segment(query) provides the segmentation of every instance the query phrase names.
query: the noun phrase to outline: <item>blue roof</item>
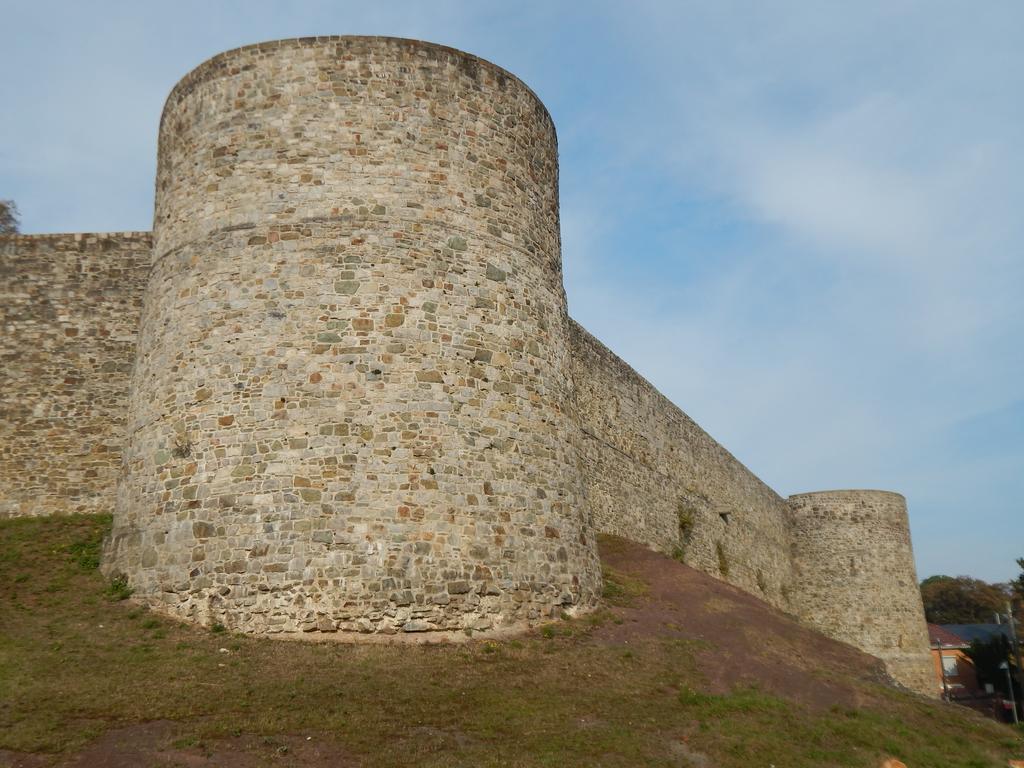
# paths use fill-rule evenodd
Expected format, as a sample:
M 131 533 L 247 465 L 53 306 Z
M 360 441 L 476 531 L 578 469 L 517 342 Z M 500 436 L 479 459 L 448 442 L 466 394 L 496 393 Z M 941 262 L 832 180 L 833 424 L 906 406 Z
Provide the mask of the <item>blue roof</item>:
M 982 642 L 986 642 L 1001 634 L 1010 640 L 1010 633 L 1008 624 L 942 624 L 943 628 L 961 638 L 968 643 L 978 640 Z

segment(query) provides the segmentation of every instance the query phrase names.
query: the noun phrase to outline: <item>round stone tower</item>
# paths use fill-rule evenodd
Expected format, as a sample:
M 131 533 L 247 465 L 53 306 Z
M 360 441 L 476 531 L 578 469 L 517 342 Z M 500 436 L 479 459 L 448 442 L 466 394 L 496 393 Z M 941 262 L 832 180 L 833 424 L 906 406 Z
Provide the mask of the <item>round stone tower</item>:
M 847 490 L 799 494 L 788 498 L 792 519 L 794 576 L 792 604 L 803 622 L 838 640 L 846 642 L 882 659 L 892 678 L 909 688 L 934 697 L 936 690 L 925 617 L 914 564 L 905 498 L 901 494 L 872 490 Z
M 358 37 L 320 37 L 256 44 L 215 56 L 183 79 L 170 94 L 160 124 L 153 267 L 145 299 L 131 396 L 128 446 L 104 569 L 126 575 L 136 596 L 171 615 L 248 632 L 408 632 L 498 629 L 592 604 L 600 577 L 571 431 L 567 320 L 560 259 L 555 128 L 545 108 L 523 83 L 497 66 L 452 49 L 410 40 Z

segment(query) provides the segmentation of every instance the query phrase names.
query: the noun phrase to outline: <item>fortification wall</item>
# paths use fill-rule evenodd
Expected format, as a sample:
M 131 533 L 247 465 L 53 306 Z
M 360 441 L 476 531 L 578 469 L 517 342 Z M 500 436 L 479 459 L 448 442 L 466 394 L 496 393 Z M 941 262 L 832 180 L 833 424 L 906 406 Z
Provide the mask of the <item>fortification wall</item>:
M 128 574 L 135 594 L 161 611 L 252 632 L 305 631 L 405 632 L 498 628 L 593 604 L 600 577 L 575 451 L 575 426 L 569 418 L 568 335 L 559 246 L 556 139 L 551 119 L 533 93 L 507 72 L 466 54 L 426 43 L 380 38 L 315 38 L 249 46 L 217 56 L 186 77 L 170 95 L 161 123 L 155 225 L 155 265 L 148 285 L 129 412 L 130 441 L 105 568 Z
M 570 325 L 576 415 L 582 430 L 580 453 L 589 504 L 598 530 L 635 540 L 676 556 L 688 564 L 730 582 L 778 606 L 786 608 L 791 573 L 787 506 L 784 501 L 635 371 L 575 322 Z
M 152 242 L 149 233 L 106 233 L 0 236 L 0 517 L 112 511 L 121 458 L 128 392 L 142 292 L 150 264 Z
M 879 491 L 841 491 L 780 498 L 639 375 L 567 316 L 560 269 L 556 135 L 549 115 L 531 91 L 506 71 L 459 51 L 410 40 L 344 37 L 277 41 L 228 51 L 193 70 L 171 93 L 161 121 L 154 233 L 0 237 L 0 516 L 106 511 L 119 467 L 113 532 L 105 548 L 104 569 L 128 575 L 136 596 L 164 613 L 250 632 L 402 633 L 507 628 L 594 604 L 600 578 L 593 533 L 602 530 L 648 544 L 799 615 L 806 623 L 882 658 L 895 678 L 915 690 L 935 693 L 903 497 Z
M 883 491 L 851 490 L 798 494 L 788 499 L 792 513 L 794 572 L 794 605 L 799 619 L 835 639 L 846 642 L 882 659 L 891 675 L 907 687 L 934 696 L 936 691 L 927 630 L 914 564 L 905 499 L 901 495 Z

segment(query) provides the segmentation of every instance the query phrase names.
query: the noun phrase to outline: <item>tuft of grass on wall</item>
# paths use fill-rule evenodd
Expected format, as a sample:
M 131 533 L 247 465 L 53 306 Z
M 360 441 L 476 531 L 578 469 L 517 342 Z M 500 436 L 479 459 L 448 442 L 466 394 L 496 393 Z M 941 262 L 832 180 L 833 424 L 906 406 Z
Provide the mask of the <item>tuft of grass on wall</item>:
M 716 545 L 716 553 L 719 573 L 723 578 L 727 578 L 730 574 L 730 565 L 724 546 L 720 541 Z

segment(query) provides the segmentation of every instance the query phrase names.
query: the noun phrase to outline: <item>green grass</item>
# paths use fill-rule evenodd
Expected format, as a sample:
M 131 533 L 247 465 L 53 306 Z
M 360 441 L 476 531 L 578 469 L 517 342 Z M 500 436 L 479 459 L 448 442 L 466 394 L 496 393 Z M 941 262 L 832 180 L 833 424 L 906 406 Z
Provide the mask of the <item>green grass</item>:
M 110 727 L 163 718 L 178 723 L 172 746 L 196 746 L 216 755 L 223 738 L 252 733 L 271 745 L 288 734 L 316 734 L 330 738 L 367 766 L 680 766 L 701 753 L 719 768 L 840 766 L 875 768 L 883 756 L 895 755 L 914 768 L 1004 768 L 1007 758 L 1021 755 L 1021 734 L 948 706 L 923 702 L 875 684 L 858 682 L 858 704 L 818 712 L 750 687 L 712 695 L 699 666 L 714 642 L 696 643 L 657 637 L 616 643 L 600 633 L 630 620 L 620 606 L 593 617 L 565 620 L 516 639 L 473 641 L 461 645 L 399 646 L 288 643 L 190 627 L 161 618 L 125 600 L 113 600 L 96 566 L 100 541 L 110 522 L 106 517 L 0 521 L 0 749 L 56 753 L 74 751 Z M 608 601 L 623 607 L 646 592 L 646 584 L 624 573 L 606 572 Z

